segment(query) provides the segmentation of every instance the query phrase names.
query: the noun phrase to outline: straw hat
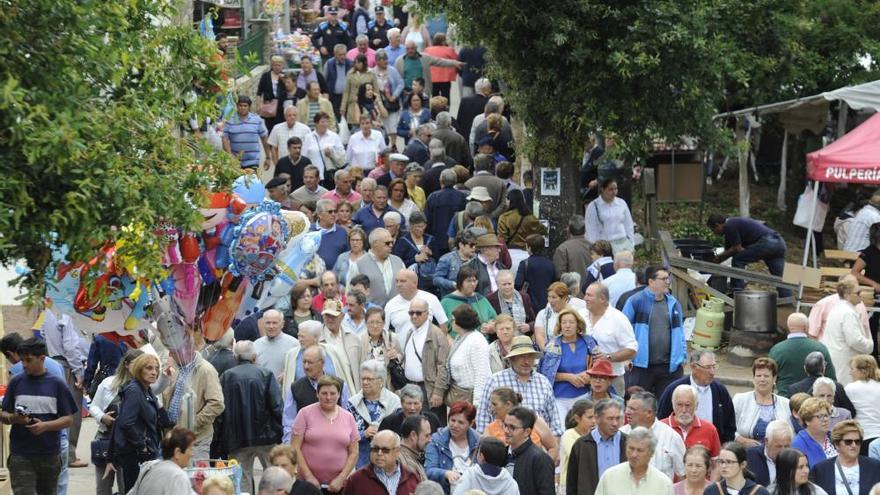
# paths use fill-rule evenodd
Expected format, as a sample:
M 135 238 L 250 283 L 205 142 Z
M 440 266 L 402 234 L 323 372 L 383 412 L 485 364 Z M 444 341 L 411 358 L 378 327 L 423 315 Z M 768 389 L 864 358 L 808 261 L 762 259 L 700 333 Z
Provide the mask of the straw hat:
M 510 350 L 505 357 L 508 359 L 514 357 L 522 355 L 534 355 L 535 357 L 539 357 L 543 354 L 534 348 L 532 341 L 528 336 L 521 336 L 513 337 Z

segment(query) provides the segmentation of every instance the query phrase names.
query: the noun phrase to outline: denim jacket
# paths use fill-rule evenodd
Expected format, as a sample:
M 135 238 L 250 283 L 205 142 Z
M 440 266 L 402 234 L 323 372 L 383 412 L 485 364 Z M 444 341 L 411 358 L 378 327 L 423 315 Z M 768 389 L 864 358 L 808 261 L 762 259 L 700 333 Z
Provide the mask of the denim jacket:
M 542 374 L 553 384 L 556 380 L 555 376 L 561 363 L 562 357 L 562 336 L 560 335 L 553 338 L 553 340 L 546 345 L 544 350 L 544 354 L 539 363 L 538 371 Z M 592 355 L 598 344 L 594 337 L 586 335 L 579 335 L 578 338 L 585 341 L 587 347 L 588 355 Z
M 463 262 L 457 250 L 442 255 L 437 264 L 434 274 L 433 282 L 435 287 L 439 289 L 441 298 L 455 290 L 455 280 Z
M 425 450 L 425 469 L 429 479 L 441 484 L 446 494 L 450 494 L 450 486 L 448 481 L 445 476 L 446 471 L 453 469 L 453 457 L 449 445 L 451 437 L 449 427 L 445 427 L 435 432 Z M 475 430 L 469 429 L 467 433 L 469 450 L 472 462 L 475 462 L 476 448 L 479 438 Z

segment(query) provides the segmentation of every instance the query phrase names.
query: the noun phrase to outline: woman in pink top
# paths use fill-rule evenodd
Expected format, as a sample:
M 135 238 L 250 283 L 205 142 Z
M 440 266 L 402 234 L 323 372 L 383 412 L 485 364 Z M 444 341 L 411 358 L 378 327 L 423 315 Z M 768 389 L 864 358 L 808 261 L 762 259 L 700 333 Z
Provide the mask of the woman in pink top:
M 295 419 L 292 432 L 292 444 L 297 456 L 298 472 L 299 478 L 331 493 L 340 493 L 349 475 L 354 469 L 358 455 L 358 442 L 360 438 L 354 418 L 350 413 L 338 405 L 343 383 L 336 377 L 325 375 L 318 380 L 317 390 L 318 402 L 301 409 Z
M 431 66 L 430 69 L 432 84 L 432 96 L 443 96 L 447 98 L 451 98 L 451 83 L 456 81 L 458 76 L 458 69 L 455 67 L 447 67 Z M 445 33 L 436 33 L 433 38 L 433 44 L 423 50 L 424 53 L 437 58 L 456 60 L 458 56 L 455 50 L 446 44 L 446 37 Z
M 685 470 L 685 478 L 672 486 L 674 495 L 702 495 L 705 488 L 709 485 L 708 476 L 711 463 L 711 459 L 709 451 L 701 445 L 697 444 L 688 448 L 684 456 Z

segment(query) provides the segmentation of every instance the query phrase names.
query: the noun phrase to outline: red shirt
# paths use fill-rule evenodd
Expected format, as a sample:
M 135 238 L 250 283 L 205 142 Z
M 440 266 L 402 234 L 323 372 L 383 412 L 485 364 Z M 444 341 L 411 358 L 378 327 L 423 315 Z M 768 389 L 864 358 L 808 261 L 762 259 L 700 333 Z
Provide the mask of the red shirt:
M 712 458 L 718 457 L 721 449 L 720 439 L 717 430 L 713 424 L 702 420 L 696 416 L 690 428 L 686 431 L 680 427 L 675 419 L 674 414 L 661 421 L 673 428 L 683 439 L 687 449 L 694 445 L 702 445 L 709 451 Z
M 313 297 L 312 305 L 312 309 L 320 314 L 323 310 L 325 298 L 322 292 L 320 292 Z M 347 303 L 345 295 L 340 292 L 341 301 L 344 308 Z

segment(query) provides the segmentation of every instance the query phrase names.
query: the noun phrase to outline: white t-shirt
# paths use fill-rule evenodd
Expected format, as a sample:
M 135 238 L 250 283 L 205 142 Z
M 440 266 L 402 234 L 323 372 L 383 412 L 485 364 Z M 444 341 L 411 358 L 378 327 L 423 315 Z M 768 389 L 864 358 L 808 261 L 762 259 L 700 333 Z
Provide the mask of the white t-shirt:
M 364 137 L 362 131 L 358 131 L 352 134 L 349 140 L 346 152 L 346 158 L 351 166 L 357 166 L 365 171 L 369 171 L 375 168 L 377 156 L 386 148 L 385 141 L 381 131 L 372 128 L 369 139 Z
M 424 348 L 429 328 L 430 328 L 430 321 L 426 321 L 420 328 L 413 331 L 412 336 L 406 343 L 404 351 L 405 353 L 405 375 L 408 380 L 412 382 L 423 382 L 424 378 L 422 365 Z
M 394 331 L 394 335 L 397 340 L 400 347 L 403 348 L 408 334 L 412 329 L 412 325 L 408 312 L 412 300 L 405 299 L 400 293 L 386 303 L 384 308 L 385 312 L 385 330 L 388 332 L 393 325 Z M 438 298 L 434 295 L 422 290 L 418 290 L 416 297 L 422 299 L 427 303 L 430 313 L 429 322 L 432 317 L 437 325 L 441 327 L 447 323 L 448 319 Z
M 275 125 L 272 129 L 268 138 L 269 145 L 275 147 L 278 151 L 278 159 L 283 158 L 289 155 L 287 143 L 288 139 L 292 137 L 298 137 L 305 142 L 305 137 L 309 134 L 310 130 L 308 126 L 299 122 L 294 123 L 293 128 L 289 128 L 286 121 Z
M 586 333 L 593 336 L 597 340 L 599 350 L 604 353 L 613 353 L 625 349 L 630 349 L 638 351 L 638 344 L 630 321 L 621 311 L 609 306 L 596 324 L 591 323 L 591 318 L 586 318 Z M 616 375 L 623 376 L 625 372 L 625 362 L 612 362 L 612 369 Z
M 857 494 L 860 492 L 859 481 L 860 469 L 858 463 L 851 467 L 844 467 L 841 465 L 842 470 L 849 484 L 849 489 L 853 494 Z M 846 494 L 848 493 L 846 485 L 841 477 L 842 476 L 836 465 L 834 470 L 835 474 L 835 492 L 839 494 Z

